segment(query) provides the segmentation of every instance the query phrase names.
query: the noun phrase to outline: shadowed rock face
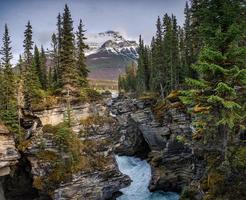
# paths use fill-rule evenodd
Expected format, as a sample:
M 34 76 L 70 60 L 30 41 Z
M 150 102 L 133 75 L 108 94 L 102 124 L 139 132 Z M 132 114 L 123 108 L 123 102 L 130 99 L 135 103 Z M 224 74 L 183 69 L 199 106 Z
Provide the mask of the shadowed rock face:
M 183 142 L 176 139 L 183 136 L 190 138 L 191 136 L 191 131 L 190 126 L 191 120 L 184 109 L 179 109 L 171 106 L 167 109 L 164 112 L 162 119 L 157 121 L 154 113 L 151 108 L 154 104 L 154 101 L 132 99 L 125 97 L 120 97 L 115 100 L 111 106 L 112 113 L 115 114 L 119 124 L 119 133 L 122 141 L 117 146 L 116 151 L 124 155 L 136 155 L 144 149 L 152 169 L 152 178 L 149 187 L 151 191 L 159 190 L 180 192 L 184 187 L 190 183 L 194 174 L 194 156 L 191 147 Z M 170 102 L 171 105 L 176 103 L 176 102 Z

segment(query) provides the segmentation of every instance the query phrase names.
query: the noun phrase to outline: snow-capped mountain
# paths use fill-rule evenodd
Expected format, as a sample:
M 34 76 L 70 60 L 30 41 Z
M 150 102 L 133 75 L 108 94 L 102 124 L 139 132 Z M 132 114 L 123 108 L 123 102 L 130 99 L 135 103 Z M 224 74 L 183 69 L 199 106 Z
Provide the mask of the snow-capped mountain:
M 131 41 L 124 38 L 121 34 L 121 33 L 113 31 L 105 31 L 107 32 L 103 32 L 96 34 L 89 34 L 86 42 L 89 47 L 85 54 L 87 56 L 98 53 L 102 51 L 105 51 L 109 53 L 117 54 L 121 54 L 125 56 L 128 56 L 133 59 L 137 59 L 138 55 L 137 51 L 138 45 L 135 41 Z
M 86 42 L 89 48 L 85 53 L 87 57 L 87 64 L 89 68 L 90 72 L 89 76 L 92 78 L 101 79 L 117 79 L 120 73 L 124 72 L 126 66 L 133 62 L 136 63 L 138 56 L 137 48 L 138 50 L 138 45 L 136 41 L 129 40 L 123 37 L 121 33 L 113 31 L 107 31 L 95 34 L 88 34 Z

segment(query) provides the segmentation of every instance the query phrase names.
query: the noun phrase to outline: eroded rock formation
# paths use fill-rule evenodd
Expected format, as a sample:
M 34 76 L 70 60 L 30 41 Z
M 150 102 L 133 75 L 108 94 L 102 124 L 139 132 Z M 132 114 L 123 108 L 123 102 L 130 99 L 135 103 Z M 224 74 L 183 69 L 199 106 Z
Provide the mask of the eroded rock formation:
M 185 109 L 176 98 L 167 99 L 166 102 L 154 102 L 153 100 L 147 99 L 138 100 L 133 98 L 128 98 L 124 96 L 121 96 L 110 105 L 112 113 L 115 115 L 119 123 L 119 133 L 121 137 L 121 142 L 117 145 L 116 152 L 127 155 L 136 155 L 144 153 L 152 167 L 152 179 L 149 187 L 151 191 L 158 190 L 182 192 L 181 191 L 184 187 L 189 184 L 193 177 L 195 168 L 194 165 L 194 156 L 192 152 L 192 149 L 186 139 L 191 137 L 192 130 L 190 129 L 191 120 Z

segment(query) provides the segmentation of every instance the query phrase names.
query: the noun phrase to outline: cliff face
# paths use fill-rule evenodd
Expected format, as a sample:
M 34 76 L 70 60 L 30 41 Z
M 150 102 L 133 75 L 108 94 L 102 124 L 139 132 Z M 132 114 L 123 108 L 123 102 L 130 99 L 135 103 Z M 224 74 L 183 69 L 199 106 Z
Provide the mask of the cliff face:
M 144 155 L 149 162 L 152 168 L 152 179 L 149 188 L 151 191 L 156 190 L 173 191 L 180 192 L 184 187 L 190 183 L 195 173 L 195 161 L 192 149 L 185 138 L 191 138 L 192 129 L 190 128 L 191 120 L 185 109 L 176 98 L 171 98 L 165 102 L 156 103 L 152 100 L 146 99 L 140 100 L 123 97 L 120 97 L 112 103 L 111 108 L 112 113 L 115 114 L 119 124 L 119 133 L 121 136 L 121 141 L 118 145 L 116 151 L 121 154 L 132 155 Z
M 32 166 L 32 172 L 34 179 L 34 186 L 42 192 L 51 192 L 52 199 L 87 199 L 100 200 L 112 198 L 120 189 L 129 185 L 130 179 L 119 172 L 113 153 L 113 140 L 115 133 L 115 122 L 109 115 L 108 111 L 103 102 L 97 103 L 85 104 L 72 106 L 71 111 L 71 128 L 76 137 L 69 139 L 74 142 L 69 145 L 70 150 L 61 150 L 62 147 L 57 143 L 52 129 L 49 124 L 56 125 L 62 122 L 67 111 L 65 107 L 56 108 L 52 110 L 35 113 L 40 119 L 44 126 L 37 129 L 31 138 L 27 147 L 24 152 Z M 65 162 L 59 163 L 64 165 L 72 168 L 68 171 L 64 171 L 54 162 L 59 162 L 61 158 Z M 71 161 L 71 158 L 77 153 L 81 154 L 77 158 L 75 155 L 74 159 L 79 161 Z M 82 145 L 75 150 L 77 144 Z M 64 174 L 65 178 L 59 176 Z M 52 158 L 47 159 L 50 155 Z
M 70 126 L 63 122 L 68 120 L 68 110 L 65 104 L 52 109 L 30 113 L 23 113 L 22 125 L 26 128 L 25 135 L 22 142 L 17 146 L 21 153 L 20 164 L 16 165 L 19 155 L 16 150 L 14 140 L 5 129 L 1 127 L 0 132 L 0 150 L 1 152 L 0 169 L 1 176 L 10 174 L 10 166 L 15 165 L 16 170 L 13 173 L 13 177 L 3 180 L 5 185 L 4 190 L 8 199 L 13 200 L 17 198 L 34 199 L 47 199 L 68 200 L 77 199 L 100 200 L 112 198 L 120 194 L 117 192 L 122 188 L 130 185 L 130 179 L 119 171 L 113 154 L 116 126 L 115 120 L 111 118 L 104 101 L 91 103 L 72 105 L 69 114 Z M 24 187 L 20 187 L 18 179 L 22 179 Z M 25 193 L 25 188 L 26 188 L 34 193 Z M 1 186 L 0 188 L 0 196 L 2 193 Z
M 5 199 L 4 194 L 2 183 L 4 180 L 6 176 L 10 175 L 11 171 L 11 169 L 14 165 L 18 163 L 19 155 L 17 150 L 15 146 L 14 138 L 13 136 L 6 127 L 2 124 L 0 124 L 0 199 L 3 200 Z

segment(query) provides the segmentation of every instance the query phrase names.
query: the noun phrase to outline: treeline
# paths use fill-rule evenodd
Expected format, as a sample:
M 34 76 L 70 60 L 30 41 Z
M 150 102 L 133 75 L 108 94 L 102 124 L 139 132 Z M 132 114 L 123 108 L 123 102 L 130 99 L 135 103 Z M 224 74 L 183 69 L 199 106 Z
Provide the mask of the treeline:
M 79 89 L 87 85 L 88 70 L 86 65 L 84 52 L 87 46 L 84 42 L 86 40 L 84 26 L 81 19 L 76 32 L 74 32 L 73 23 L 70 11 L 66 4 L 63 14 L 59 14 L 57 18 L 57 32 L 52 35 L 51 42 L 52 49 L 49 51 L 45 51 L 43 47 L 39 48 L 35 45 L 32 37 L 33 33 L 31 22 L 28 20 L 24 34 L 24 39 L 23 43 L 24 51 L 19 57 L 19 61 L 15 67 L 12 66 L 11 61 L 13 57 L 10 36 L 7 24 L 5 26 L 4 34 L 2 39 L 0 73 L 0 93 L 1 91 L 0 103 L 1 107 L 0 112 L 0 120 L 4 121 L 8 124 L 8 121 L 16 120 L 17 114 L 17 107 L 24 105 L 25 109 L 31 109 L 33 103 L 41 102 L 46 97 L 53 94 L 60 95 L 66 94 L 69 92 L 71 94 L 75 94 L 79 93 Z M 12 126 L 16 123 L 9 122 Z
M 124 79 L 121 75 L 119 82 L 119 88 L 127 90 L 135 90 L 138 92 L 148 91 L 159 92 L 163 96 L 175 89 L 182 88 L 186 76 L 187 77 L 196 77 L 196 74 L 190 66 L 197 61 L 202 44 L 201 38 L 199 35 L 199 23 L 200 17 L 198 14 L 198 1 L 193 0 L 189 5 L 187 2 L 184 10 L 185 16 L 185 23 L 183 27 L 181 27 L 177 24 L 177 20 L 175 16 L 166 14 L 162 17 L 158 17 L 156 24 L 156 33 L 151 42 L 150 46 L 144 44 L 143 40 L 140 35 L 139 44 L 139 56 L 136 77 L 136 85 L 133 87 L 121 83 L 123 82 L 127 82 L 128 73 L 126 72 Z

